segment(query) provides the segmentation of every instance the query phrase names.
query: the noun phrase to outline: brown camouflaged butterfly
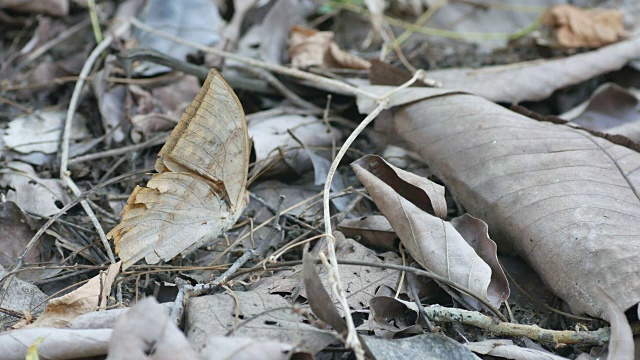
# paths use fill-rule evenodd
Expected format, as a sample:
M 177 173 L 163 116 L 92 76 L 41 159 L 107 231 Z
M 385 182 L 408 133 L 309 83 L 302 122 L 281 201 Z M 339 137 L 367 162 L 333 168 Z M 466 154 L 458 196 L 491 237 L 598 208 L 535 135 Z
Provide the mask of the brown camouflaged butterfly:
M 161 150 L 155 168 L 157 172 L 145 187 L 136 186 L 121 214 L 123 220 L 106 235 L 114 238 L 116 251 L 123 262 L 123 270 L 143 257 L 152 265 L 161 259 L 167 261 L 196 243 L 218 236 L 234 224 L 248 203 L 246 188 L 250 146 L 246 121 L 242 106 L 234 92 L 217 71 L 212 69 L 199 92 L 186 111 Z

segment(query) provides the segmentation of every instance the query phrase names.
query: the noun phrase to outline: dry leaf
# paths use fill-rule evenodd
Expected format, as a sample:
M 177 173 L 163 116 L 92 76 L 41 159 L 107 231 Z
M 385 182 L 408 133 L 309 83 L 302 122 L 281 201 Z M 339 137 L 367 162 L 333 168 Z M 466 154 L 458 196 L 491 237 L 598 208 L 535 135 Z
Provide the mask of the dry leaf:
M 546 99 L 556 90 L 588 80 L 600 75 L 622 68 L 629 61 L 637 58 L 640 51 L 640 37 L 636 37 L 592 51 L 562 58 L 548 60 L 544 59 L 505 65 L 484 67 L 478 69 L 464 68 L 437 70 L 427 72 L 427 77 L 441 82 L 445 88 L 468 92 L 498 102 L 517 103 L 523 101 L 533 101 Z
M 111 291 L 111 287 L 116 277 L 120 273 L 121 262 L 110 265 L 108 269 L 91 279 L 85 284 L 79 288 L 69 293 L 49 301 L 44 311 L 30 327 L 54 327 L 58 328 L 66 326 L 70 321 L 80 315 L 106 308 L 107 302 L 107 298 Z
M 476 353 L 483 355 L 489 355 L 493 357 L 497 357 L 509 359 L 526 360 L 565 360 L 568 358 L 561 357 L 548 352 L 534 349 L 530 349 L 514 345 L 512 340 L 493 339 L 476 342 L 472 342 L 464 344 L 466 348 Z
M 400 278 L 399 272 L 393 270 L 378 268 L 368 268 L 352 265 L 341 265 L 340 270 L 340 277 L 346 291 L 346 299 L 351 309 L 361 310 L 367 307 L 371 298 L 375 295 L 378 288 L 385 287 L 396 289 Z M 379 254 L 352 239 L 346 238 L 340 231 L 334 231 L 333 235 L 336 240 L 336 254 L 339 259 L 361 261 L 377 264 L 394 264 L 399 265 L 403 262 L 396 253 L 390 252 Z M 293 273 L 277 273 L 260 286 L 266 286 L 270 293 L 299 293 L 295 289 L 302 285 L 304 273 L 301 266 L 296 266 L 292 268 Z M 319 276 L 323 284 L 328 285 L 328 273 L 326 268 L 322 267 L 319 270 Z M 304 289 L 298 295 L 308 298 L 312 295 L 308 295 Z M 338 311 L 342 312 L 342 308 L 335 302 Z
M 587 129 L 614 135 L 622 135 L 635 142 L 640 144 L 640 114 L 638 110 L 640 102 L 640 93 L 636 90 L 629 90 L 612 83 L 605 83 L 597 88 L 589 99 L 583 103 L 559 116 L 561 118 L 570 121 Z
M 6 332 L 0 334 L 0 349 L 2 349 L 2 359 L 25 359 L 29 347 L 38 339 L 44 339 L 38 347 L 38 354 L 41 359 L 80 359 L 99 358 L 107 354 L 108 344 L 112 334 L 112 329 L 81 329 L 83 330 L 72 329 L 39 328 L 29 328 Z
M 479 97 L 423 88 L 398 92 L 391 100 L 397 106 L 408 100 L 412 103 L 395 108 L 396 128 L 445 183 L 469 213 L 486 221 L 501 251 L 505 253 L 516 252 L 530 264 L 548 286 L 576 312 L 602 317 L 607 306 L 596 294 L 596 285 L 601 286 L 625 312 L 640 301 L 640 263 L 633 260 L 640 256 L 637 221 L 640 216 L 640 198 L 637 190 L 640 185 L 640 156 L 637 152 L 569 126 L 537 121 L 513 112 Z M 389 87 L 368 87 L 367 91 L 382 93 L 389 91 Z M 369 101 L 361 101 L 360 105 L 369 107 Z
M 69 13 L 69 0 L 46 0 L 36 1 L 14 0 L 0 0 L 0 9 L 7 9 L 18 12 L 38 13 L 42 13 L 55 16 L 63 16 Z
M 360 236 L 359 242 L 369 247 L 387 250 L 396 250 L 399 244 L 396 244 L 398 239 L 396 234 L 388 220 L 384 215 L 372 215 L 363 218 L 355 219 L 345 219 L 338 225 L 340 230 L 346 237 L 353 238 L 357 235 Z
M 314 66 L 325 68 L 367 69 L 372 65 L 367 61 L 343 51 L 339 47 L 333 40 L 334 36 L 334 32 L 319 31 L 298 26 L 294 26 L 290 35 L 290 42 L 289 55 L 293 66 L 303 68 Z
M 167 261 L 198 242 L 215 237 L 232 226 L 245 208 L 248 201 L 246 186 L 250 144 L 242 106 L 233 91 L 216 70 L 212 69 L 203 86 L 160 151 L 155 174 L 145 187 L 136 186 L 123 210 L 121 223 L 109 232 L 108 237 L 114 237 L 117 253 L 124 262 L 123 270 L 145 256 L 148 263 L 157 263 L 161 259 Z
M 252 121 L 249 126 L 249 134 L 254 139 L 253 146 L 256 156 L 256 165 L 251 172 L 258 173 L 268 168 L 269 174 L 275 174 L 294 171 L 301 174 L 313 167 L 309 154 L 298 141 L 308 147 L 330 147 L 333 141 L 340 141 L 341 133 L 336 130 L 329 132 L 325 124 L 315 116 L 289 115 L 279 116 Z M 283 161 L 279 161 L 281 153 L 285 153 Z
M 507 280 L 498 263 L 495 243 L 488 238 L 486 226 L 479 231 L 472 231 L 470 227 L 477 226 L 477 221 L 463 221 L 458 224 L 465 223 L 462 227 L 466 237 L 461 234 L 452 223 L 442 220 L 446 215 L 446 203 L 444 199 L 444 188 L 428 180 L 394 167 L 378 156 L 368 155 L 353 163 L 352 168 L 369 193 L 380 210 L 389 220 L 405 247 L 417 262 L 425 268 L 479 294 L 496 306 L 508 298 L 509 292 Z M 468 299 L 475 307 L 480 305 Z
M 298 349 L 315 354 L 337 339 L 331 332 L 319 329 L 307 323 L 307 318 L 291 310 L 292 303 L 278 294 L 270 294 L 265 286 L 261 286 L 249 291 L 235 291 L 233 296 L 227 293 L 189 298 L 185 312 L 185 332 L 191 344 L 197 349 L 201 349 L 211 335 L 226 335 L 231 332 L 235 336 L 265 339 L 291 344 L 295 344 Z
M 42 216 L 51 216 L 59 212 L 61 208 L 69 202 L 70 198 L 61 180 L 57 179 L 41 179 L 31 165 L 17 161 L 13 161 L 6 164 L 4 168 L 0 169 L 0 186 L 12 188 L 6 191 L 7 200 L 13 201 L 25 212 Z
M 623 23 L 623 13 L 615 9 L 582 9 L 572 5 L 563 4 L 551 7 L 544 16 L 543 23 L 554 27 L 555 40 L 559 46 L 567 48 L 575 48 L 580 47 L 597 48 L 620 40 L 625 34 Z
M 124 314 L 119 317 L 114 328 L 113 335 L 109 343 L 109 353 L 108 360 L 144 359 L 155 360 L 166 360 L 179 358 L 196 360 L 200 358 L 188 342 L 183 332 L 170 320 L 167 308 L 158 303 L 152 296 L 140 301 Z
M 315 359 L 311 354 L 297 351 L 295 345 L 276 341 L 244 337 L 211 336 L 207 341 L 204 348 L 200 352 L 202 358 L 209 360 L 216 360 L 220 359 L 231 360 L 253 360 L 257 359 L 266 360 L 290 360 Z
M 348 331 L 347 324 L 334 304 L 334 301 L 324 287 L 316 269 L 316 266 L 311 256 L 305 248 L 303 256 L 303 266 L 304 284 L 309 305 L 314 314 L 321 320 L 330 325 L 339 333 L 344 333 Z
M 437 334 L 423 334 L 401 339 L 381 339 L 374 337 L 363 337 L 366 345 L 377 359 L 412 360 L 416 359 L 427 360 L 449 359 L 464 360 L 477 360 L 478 358 L 461 344 L 449 337 Z
M 37 112 L 24 116 L 13 119 L 9 124 L 3 135 L 3 140 L 8 148 L 21 153 L 26 154 L 32 152 L 40 152 L 48 154 L 54 153 L 59 150 L 62 133 L 66 116 L 66 111 L 59 111 Z M 86 126 L 87 120 L 83 115 L 76 114 L 72 125 L 71 134 L 71 143 L 83 139 L 90 135 Z

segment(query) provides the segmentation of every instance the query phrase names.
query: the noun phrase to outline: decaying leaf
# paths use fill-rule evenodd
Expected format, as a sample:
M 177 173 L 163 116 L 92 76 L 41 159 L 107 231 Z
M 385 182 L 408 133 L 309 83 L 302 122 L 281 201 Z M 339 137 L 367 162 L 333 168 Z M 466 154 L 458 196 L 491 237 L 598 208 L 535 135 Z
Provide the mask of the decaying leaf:
M 69 293 L 49 301 L 44 311 L 30 327 L 64 327 L 73 319 L 80 315 L 106 308 L 107 302 L 107 298 L 111 291 L 111 287 L 116 277 L 120 273 L 121 262 L 112 265 L 104 272 L 97 275 L 79 288 Z
M 349 265 L 341 265 L 340 270 L 340 276 L 345 288 L 347 302 L 353 310 L 360 310 L 367 307 L 371 298 L 375 295 L 379 287 L 386 286 L 395 290 L 398 286 L 400 276 L 398 272 L 387 269 Z M 339 259 L 370 262 L 376 264 L 394 264 L 399 265 L 403 262 L 398 255 L 392 252 L 379 254 L 352 239 L 346 238 L 340 231 L 334 231 L 333 235 L 336 239 L 336 254 Z M 303 278 L 304 274 L 301 266 L 294 266 L 293 274 L 287 273 L 282 274 L 278 273 L 265 281 L 265 285 L 271 293 L 298 293 L 292 289 L 300 288 L 303 284 Z M 322 267 L 319 270 L 319 277 L 324 285 L 328 285 L 328 274 L 326 268 Z M 299 294 L 304 297 L 310 297 L 304 289 Z M 338 311 L 342 311 L 342 307 L 338 306 Z M 340 305 L 336 300 L 335 304 Z
M 372 337 L 363 337 L 366 345 L 377 359 L 411 360 L 416 359 L 432 360 L 445 359 L 468 360 L 477 360 L 477 357 L 462 345 L 451 338 L 442 335 L 434 334 L 423 334 L 408 338 L 391 340 Z
M 584 9 L 568 4 L 564 4 L 551 7 L 544 16 L 543 23 L 553 27 L 554 35 L 558 46 L 569 48 L 583 47 L 594 48 L 600 47 L 618 41 L 625 36 L 625 32 L 623 24 L 623 13 L 616 9 Z
M 488 237 L 486 225 L 482 228 L 477 219 L 461 219 L 456 224 L 460 230 L 452 223 L 442 220 L 446 215 L 446 204 L 444 198 L 444 188 L 428 180 L 394 167 L 378 156 L 368 155 L 353 163 L 352 168 L 365 187 L 380 210 L 389 220 L 405 247 L 417 262 L 426 269 L 451 280 L 483 296 L 496 307 L 509 296 L 508 282 L 497 260 L 496 244 Z
M 391 225 L 386 217 L 382 215 L 373 215 L 358 219 L 344 219 L 338 226 L 342 233 L 347 237 L 353 238 L 360 235 L 359 243 L 360 242 L 369 247 L 388 250 L 394 250 L 398 248 L 397 240 L 397 236 Z
M 235 94 L 218 72 L 212 69 L 202 88 L 185 113 L 160 152 L 156 165 L 156 173 L 145 187 L 138 186 L 132 193 L 122 213 L 122 222 L 108 233 L 108 237 L 114 237 L 117 253 L 123 261 L 124 269 L 145 256 L 148 263 L 157 263 L 161 259 L 166 261 L 208 237 L 215 237 L 233 225 L 244 209 L 248 201 L 246 186 L 250 144 L 242 106 Z
M 69 202 L 70 198 L 61 180 L 57 179 L 41 179 L 31 165 L 17 161 L 13 161 L 6 164 L 4 168 L 0 169 L 0 186 L 10 188 L 7 192 L 7 199 L 16 203 L 25 212 L 43 216 L 51 216 L 59 212 L 61 208 Z
M 200 352 L 204 359 L 213 360 L 219 359 L 232 360 L 252 360 L 256 359 L 271 360 L 300 360 L 313 359 L 313 356 L 309 353 L 297 351 L 294 345 L 276 341 L 243 337 L 211 336 L 207 341 L 204 348 Z
M 333 39 L 335 33 L 326 31 L 319 31 L 298 26 L 294 26 L 290 35 L 290 44 L 289 55 L 293 66 L 305 68 L 312 66 L 317 66 L 323 68 L 339 68 L 362 69 L 367 69 L 371 66 L 369 62 L 356 56 L 350 54 L 340 49 Z
M 275 117 L 251 121 L 248 129 L 250 136 L 254 139 L 253 146 L 256 157 L 256 165 L 253 172 L 258 173 L 268 168 L 269 174 L 274 174 L 286 172 L 295 172 L 300 174 L 312 168 L 312 163 L 309 153 L 302 147 L 301 143 L 308 147 L 330 147 L 333 141 L 340 141 L 341 133 L 336 130 L 329 132 L 326 126 L 321 120 L 314 116 L 290 115 L 283 115 Z M 284 153 L 283 161 L 278 161 Z
M 62 133 L 66 116 L 66 111 L 57 110 L 51 111 L 35 112 L 31 114 L 13 119 L 4 132 L 3 137 L 6 147 L 20 153 L 40 152 L 48 154 L 54 153 L 59 150 Z M 86 126 L 87 120 L 83 115 L 76 114 L 71 132 L 73 136 L 71 139 L 72 143 L 85 138 L 90 134 Z
M 569 126 L 537 121 L 512 112 L 480 97 L 431 89 L 421 88 L 400 92 L 391 99 L 396 106 L 411 100 L 410 104 L 395 108 L 396 128 L 445 183 L 469 213 L 487 222 L 493 238 L 503 253 L 516 252 L 529 263 L 551 289 L 571 306 L 574 312 L 603 317 L 607 306 L 596 294 L 596 286 L 601 286 L 625 312 L 640 301 L 640 263 L 633 260 L 640 256 L 637 221 L 640 216 L 639 176 L 640 156 L 637 152 Z M 372 88 L 366 90 L 384 94 L 389 88 Z M 360 101 L 361 105 L 369 107 L 368 103 Z
M 463 344 L 468 349 L 479 354 L 508 359 L 529 360 L 539 359 L 550 360 L 565 360 L 566 358 L 555 355 L 549 352 L 521 347 L 514 344 L 512 340 L 493 339 Z
M 211 335 L 229 335 L 272 340 L 295 345 L 300 349 L 314 354 L 336 339 L 331 332 L 323 330 L 306 323 L 306 317 L 293 312 L 289 301 L 277 294 L 269 294 L 267 287 L 261 286 L 250 291 L 235 291 L 233 296 L 227 293 L 190 298 L 185 311 L 185 332 L 191 344 L 197 349 L 201 349 Z
M 7 359 L 25 359 L 28 349 L 36 340 L 40 338 L 44 339 L 38 347 L 38 354 L 41 359 L 71 359 L 90 358 L 103 356 L 107 354 L 108 344 L 112 334 L 112 329 L 80 329 L 32 328 L 25 328 L 0 334 L 0 347 L 3 357 Z
M 591 96 L 589 100 L 564 113 L 559 116 L 563 119 L 568 120 L 581 126 L 588 129 L 614 135 L 622 135 L 640 144 L 640 114 L 638 110 L 640 102 L 640 93 L 636 90 L 629 90 L 612 83 L 607 83 L 598 87 Z
M 311 255 L 305 250 L 303 257 L 303 266 L 304 284 L 309 304 L 314 314 L 321 320 L 330 325 L 339 333 L 343 333 L 348 331 L 347 324 L 336 307 L 333 303 L 334 301 L 326 290 L 317 272 Z
M 113 335 L 109 343 L 109 360 L 141 359 L 158 360 L 166 360 L 180 358 L 197 360 L 201 359 L 191 346 L 180 329 L 173 323 L 168 313 L 168 309 L 164 307 L 153 298 L 149 297 L 139 302 L 124 314 L 119 317 L 114 328 Z
M 498 102 L 517 103 L 523 101 L 532 101 L 545 99 L 558 89 L 579 83 L 595 77 L 621 68 L 628 62 L 636 58 L 640 52 L 640 37 L 635 37 L 627 40 L 592 51 L 558 59 L 545 59 L 498 66 L 492 66 L 476 69 L 466 68 L 437 70 L 427 72 L 427 77 L 441 82 L 445 88 L 468 92 Z

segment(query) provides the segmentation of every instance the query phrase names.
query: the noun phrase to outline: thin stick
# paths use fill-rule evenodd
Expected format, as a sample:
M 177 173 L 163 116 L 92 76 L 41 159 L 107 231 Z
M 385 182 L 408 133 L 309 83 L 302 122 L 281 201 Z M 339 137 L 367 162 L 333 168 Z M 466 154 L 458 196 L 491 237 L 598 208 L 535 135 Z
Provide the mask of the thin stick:
M 325 229 L 325 233 L 327 237 L 332 237 L 330 206 L 330 194 L 332 181 L 339 165 L 342 159 L 351 145 L 362 131 L 387 107 L 388 99 L 393 93 L 401 90 L 413 84 L 419 77 L 423 76 L 423 71 L 417 71 L 413 77 L 409 81 L 377 99 L 378 105 L 358 126 L 350 135 L 344 143 L 333 161 L 327 175 L 323 193 L 323 209 Z M 357 356 L 359 351 L 357 349 L 362 350 L 352 317 L 350 315 L 350 310 L 344 289 L 341 285 L 335 250 L 335 245 L 333 241 L 327 241 L 327 254 L 328 259 L 332 265 L 332 270 L 335 275 L 336 284 L 329 284 L 332 289 L 335 289 L 334 294 L 341 305 L 346 316 L 345 317 L 349 333 L 347 336 L 345 346 L 352 348 Z
M 88 57 L 79 75 L 79 79 L 75 86 L 70 102 L 66 118 L 61 147 L 61 159 L 60 178 L 64 180 L 68 186 L 77 197 L 81 196 L 82 192 L 72 179 L 68 170 L 69 148 L 73 118 L 78 105 L 80 95 L 85 82 L 84 78 L 88 76 L 93 66 L 103 51 L 107 49 L 115 38 L 115 35 L 111 34 L 97 45 Z M 89 204 L 86 200 L 81 200 L 80 204 L 91 220 L 96 229 L 106 251 L 109 259 L 112 264 L 116 262 L 115 257 L 107 239 L 104 230 Z M 116 34 L 123 34 L 129 27 L 129 23 L 122 23 L 115 31 Z
M 138 28 L 154 34 L 203 51 L 225 57 L 240 61 L 248 65 L 262 68 L 286 75 L 319 83 L 356 95 L 364 96 L 376 100 L 378 96 L 353 86 L 347 84 L 343 82 L 313 74 L 304 71 L 275 64 L 267 63 L 248 57 L 223 51 L 212 47 L 207 47 L 155 29 L 141 22 L 137 18 L 133 17 L 128 21 L 134 26 Z

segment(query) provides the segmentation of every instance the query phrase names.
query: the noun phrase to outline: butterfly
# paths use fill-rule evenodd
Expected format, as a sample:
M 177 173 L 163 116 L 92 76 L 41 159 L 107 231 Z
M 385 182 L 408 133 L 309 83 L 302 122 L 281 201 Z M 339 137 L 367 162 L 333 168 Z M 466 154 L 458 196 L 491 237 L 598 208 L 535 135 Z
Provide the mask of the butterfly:
M 121 213 L 122 221 L 106 235 L 113 238 L 117 253 L 123 261 L 123 270 L 144 257 L 148 264 L 169 260 L 190 247 L 217 236 L 231 227 L 237 220 L 248 203 L 247 182 L 250 146 L 246 120 L 241 103 L 231 88 L 216 69 L 211 69 L 201 89 L 183 115 L 160 152 L 155 165 L 156 172 L 145 187 L 138 186 L 134 189 Z

